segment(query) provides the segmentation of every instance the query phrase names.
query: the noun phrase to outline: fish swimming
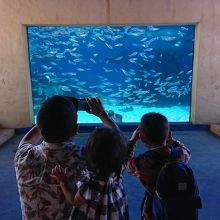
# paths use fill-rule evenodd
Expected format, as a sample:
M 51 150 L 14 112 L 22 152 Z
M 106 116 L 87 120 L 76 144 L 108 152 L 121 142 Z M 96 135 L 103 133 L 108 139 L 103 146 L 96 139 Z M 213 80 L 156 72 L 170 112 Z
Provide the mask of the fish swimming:
M 76 26 L 54 27 L 28 27 L 28 40 L 31 71 L 32 89 L 35 115 L 39 107 L 39 103 L 49 96 L 54 94 L 65 95 L 72 95 L 77 97 L 96 96 L 100 97 L 104 104 L 109 108 L 122 110 L 124 119 L 131 117 L 128 110 L 126 113 L 126 107 L 132 106 L 135 117 L 139 118 L 139 113 L 136 109 L 143 109 L 157 108 L 162 111 L 164 108 L 177 106 L 183 109 L 183 106 L 190 106 L 189 99 L 190 101 L 192 78 L 192 67 L 194 32 L 194 27 L 190 25 L 184 25 L 168 26 L 160 25 L 158 26 Z
M 118 56 L 120 57 L 117 57 L 113 60 L 117 60 L 118 61 L 123 59 L 123 56 Z
M 128 60 L 132 63 L 136 63 L 137 62 L 137 58 L 131 58 Z
M 131 54 L 127 56 L 131 57 L 136 56 L 138 53 L 139 52 L 134 52 Z

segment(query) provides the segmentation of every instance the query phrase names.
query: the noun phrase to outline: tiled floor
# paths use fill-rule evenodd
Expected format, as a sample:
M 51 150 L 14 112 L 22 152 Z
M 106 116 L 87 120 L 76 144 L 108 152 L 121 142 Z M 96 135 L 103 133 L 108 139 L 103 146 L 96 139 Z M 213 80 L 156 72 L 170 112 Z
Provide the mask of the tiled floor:
M 192 154 L 192 158 L 190 163 L 194 171 L 197 178 L 203 203 L 203 208 L 200 212 L 200 220 L 220 220 L 220 142 L 220 138 L 217 137 L 205 131 L 174 131 L 174 137 L 185 143 L 185 145 L 191 149 Z M 0 148 L 0 220 L 14 220 L 21 219 L 21 213 L 17 188 L 13 164 L 13 160 L 17 145 L 22 136 L 21 135 L 17 135 L 2 146 Z M 143 190 L 138 180 L 134 177 L 132 177 L 125 173 L 124 178 L 124 184 L 128 197 L 130 213 L 130 220 L 136 220 L 140 219 L 140 208 L 139 208 L 143 195 Z M 75 141 L 78 144 L 83 145 L 89 135 L 85 134 L 79 134 Z M 138 143 L 136 153 L 143 152 L 145 149 L 141 143 Z M 130 133 L 125 134 L 129 137 Z

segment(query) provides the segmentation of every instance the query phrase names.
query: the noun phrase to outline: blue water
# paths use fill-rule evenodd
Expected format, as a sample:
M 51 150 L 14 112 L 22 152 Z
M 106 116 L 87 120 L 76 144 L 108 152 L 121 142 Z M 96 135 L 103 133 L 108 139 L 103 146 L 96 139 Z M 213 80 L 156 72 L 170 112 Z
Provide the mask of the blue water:
M 192 78 L 194 38 L 195 25 L 171 25 L 169 26 L 103 26 L 99 27 L 95 26 L 59 26 L 53 27 L 31 26 L 27 27 L 30 63 L 34 115 L 36 116 L 40 103 L 48 97 L 56 94 L 74 96 L 78 98 L 82 98 L 90 96 L 100 97 L 108 111 L 113 110 L 113 117 L 116 121 L 129 122 L 138 122 L 143 114 L 150 111 L 160 112 L 168 117 L 169 121 L 176 122 L 185 122 L 190 120 L 190 109 Z M 84 112 L 79 112 L 79 123 L 95 123 L 100 121 L 98 119 Z

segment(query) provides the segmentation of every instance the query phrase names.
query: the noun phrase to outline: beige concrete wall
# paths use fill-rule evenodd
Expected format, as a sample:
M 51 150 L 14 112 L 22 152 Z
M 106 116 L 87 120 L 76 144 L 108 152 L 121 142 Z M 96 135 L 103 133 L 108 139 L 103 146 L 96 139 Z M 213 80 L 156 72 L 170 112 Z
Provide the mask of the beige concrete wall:
M 0 123 L 5 127 L 12 128 L 19 127 L 30 126 L 32 122 L 31 94 L 25 34 L 25 30 L 24 25 L 33 24 L 50 25 L 73 24 L 156 24 L 191 23 L 198 23 L 199 31 L 197 45 L 197 50 L 198 56 L 195 61 L 196 64 L 194 69 L 193 94 L 192 121 L 198 123 L 203 123 L 220 122 L 220 41 L 220 0 L 0 0 Z

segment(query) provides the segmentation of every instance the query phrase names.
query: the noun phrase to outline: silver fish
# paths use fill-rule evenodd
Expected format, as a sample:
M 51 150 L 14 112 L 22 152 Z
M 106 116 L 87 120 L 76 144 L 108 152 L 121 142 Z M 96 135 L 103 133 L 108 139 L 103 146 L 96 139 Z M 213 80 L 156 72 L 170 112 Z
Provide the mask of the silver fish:
M 113 70 L 105 68 L 104 66 L 103 69 L 106 73 L 110 72 L 114 71 Z
M 113 49 L 113 48 L 110 44 L 106 43 L 105 44 L 109 49 Z
M 135 56 L 139 53 L 138 52 L 134 52 L 129 55 L 127 56 L 131 57 Z
M 118 61 L 123 59 L 123 56 L 118 56 L 120 57 L 117 57 L 113 60 L 117 60 Z
M 61 89 L 66 92 L 71 92 L 71 89 L 69 87 L 65 86 L 60 86 Z
M 90 61 L 95 64 L 98 63 L 92 58 L 90 58 Z
M 128 60 L 132 63 L 136 63 L 137 62 L 137 58 L 131 58 Z
M 115 47 L 120 47 L 124 45 L 121 43 L 117 44 L 116 43 Z

